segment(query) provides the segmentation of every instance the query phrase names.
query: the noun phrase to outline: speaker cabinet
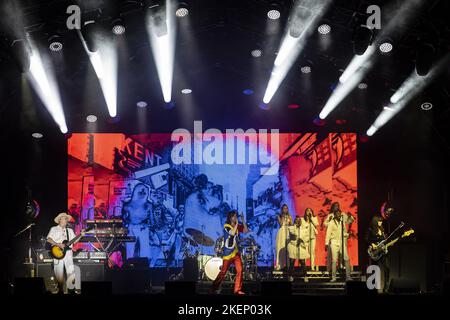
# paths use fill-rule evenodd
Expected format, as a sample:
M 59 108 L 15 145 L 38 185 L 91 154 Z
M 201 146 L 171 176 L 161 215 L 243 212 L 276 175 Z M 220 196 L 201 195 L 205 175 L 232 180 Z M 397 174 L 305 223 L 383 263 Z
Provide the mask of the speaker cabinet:
M 80 268 L 81 278 L 81 282 L 85 282 L 104 281 L 105 279 L 105 265 L 102 263 L 88 263 L 84 262 L 86 263 L 80 263 L 76 265 Z
M 51 263 L 37 263 L 36 266 L 36 276 L 44 279 L 45 288 L 47 292 L 56 293 L 58 290 L 58 285 L 55 277 L 53 268 Z

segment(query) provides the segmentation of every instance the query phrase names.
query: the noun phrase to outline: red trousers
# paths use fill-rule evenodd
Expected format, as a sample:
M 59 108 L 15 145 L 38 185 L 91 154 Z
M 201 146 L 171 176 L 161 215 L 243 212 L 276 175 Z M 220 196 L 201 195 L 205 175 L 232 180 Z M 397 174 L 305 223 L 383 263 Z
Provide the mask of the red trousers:
M 220 285 L 224 279 L 228 270 L 232 263 L 233 265 L 234 263 L 236 270 L 236 275 L 234 287 L 234 292 L 236 293 L 242 289 L 242 261 L 239 253 L 231 259 L 223 260 L 223 264 L 221 270 L 215 280 L 213 281 L 212 288 L 215 291 L 217 291 Z

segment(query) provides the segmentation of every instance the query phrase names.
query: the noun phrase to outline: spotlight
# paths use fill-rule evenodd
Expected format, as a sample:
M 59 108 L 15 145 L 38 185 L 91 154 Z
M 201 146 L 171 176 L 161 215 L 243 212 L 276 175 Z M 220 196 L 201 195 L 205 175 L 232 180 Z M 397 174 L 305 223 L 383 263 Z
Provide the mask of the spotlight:
M 325 35 L 329 33 L 330 33 L 331 29 L 330 25 L 326 24 L 323 24 L 318 27 L 318 32 L 323 35 Z
M 246 95 L 251 95 L 255 92 L 251 89 L 245 89 L 244 91 L 243 89 L 243 94 Z
M 271 10 L 269 10 L 267 14 L 267 17 L 272 20 L 276 20 L 280 18 L 281 14 L 279 10 L 273 9 Z
M 148 106 L 147 102 L 143 101 L 140 101 L 136 103 L 137 107 L 142 108 L 144 108 Z
M 181 2 L 178 6 L 177 11 L 176 9 L 175 15 L 180 18 L 183 17 L 187 16 L 189 14 L 188 5 L 185 3 Z
M 61 132 L 64 134 L 68 132 L 59 90 L 55 77 L 51 63 L 44 63 L 44 62 L 36 45 L 31 39 L 28 39 L 30 46 L 31 53 L 30 56 L 30 66 L 28 74 L 27 72 L 28 79 L 53 119 L 59 127 Z
M 372 31 L 366 27 L 362 26 L 357 26 L 354 31 L 353 36 L 353 50 L 356 55 L 363 55 L 366 50 L 370 44 L 372 39 Z
M 97 116 L 93 115 L 88 115 L 86 118 L 87 121 L 91 123 L 93 123 L 97 121 Z
M 254 57 L 261 57 L 262 55 L 262 50 L 258 49 L 255 49 L 251 51 L 251 55 Z
M 435 49 L 434 46 L 429 43 L 424 43 L 420 44 L 417 50 L 416 57 L 416 61 L 415 65 L 416 67 L 416 71 L 419 76 L 426 76 L 429 71 L 432 65 L 434 58 Z
M 43 134 L 38 132 L 35 132 L 34 134 L 33 132 L 31 136 L 36 139 L 39 139 L 43 138 Z
M 125 34 L 126 30 L 126 28 L 124 24 L 123 19 L 119 18 L 116 19 L 111 22 L 111 29 L 114 35 L 118 35 L 117 36 Z
M 184 94 L 188 94 L 192 93 L 192 89 L 186 88 L 185 88 L 181 90 L 181 93 Z
M 358 84 L 358 89 L 359 89 L 363 90 L 368 88 L 368 85 L 366 83 L 362 82 Z
M 301 68 L 301 72 L 306 74 L 311 72 L 311 67 L 307 65 L 302 67 Z
M 379 46 L 379 48 L 380 52 L 385 54 L 391 52 L 393 49 L 393 44 L 389 41 L 383 41 Z
M 429 102 L 425 102 L 421 104 L 421 109 L 425 111 L 431 110 L 433 108 L 433 104 Z
M 62 38 L 58 35 L 54 35 L 50 37 L 49 36 L 48 42 L 50 51 L 54 52 L 58 52 L 62 50 L 63 49 L 63 45 Z

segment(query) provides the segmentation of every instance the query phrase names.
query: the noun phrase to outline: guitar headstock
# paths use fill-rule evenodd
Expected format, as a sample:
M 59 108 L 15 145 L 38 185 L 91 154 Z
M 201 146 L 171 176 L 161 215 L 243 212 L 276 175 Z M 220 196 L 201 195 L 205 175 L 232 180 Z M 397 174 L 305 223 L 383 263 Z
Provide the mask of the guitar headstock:
M 403 237 L 407 237 L 414 233 L 414 230 L 412 229 L 408 229 L 410 230 L 405 231 L 402 236 Z

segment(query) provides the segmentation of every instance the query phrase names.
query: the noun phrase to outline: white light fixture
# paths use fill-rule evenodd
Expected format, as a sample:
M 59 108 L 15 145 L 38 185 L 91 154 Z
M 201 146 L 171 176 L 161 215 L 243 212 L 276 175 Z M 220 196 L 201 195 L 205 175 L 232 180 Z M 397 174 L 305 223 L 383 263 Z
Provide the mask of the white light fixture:
M 43 134 L 38 132 L 35 132 L 34 134 L 33 132 L 31 136 L 36 139 L 39 139 L 43 138 Z
M 188 94 L 192 93 L 192 89 L 186 88 L 185 88 L 181 90 L 181 93 L 184 94 Z
M 325 35 L 329 33 L 330 33 L 331 29 L 330 25 L 326 24 L 323 24 L 318 27 L 318 32 L 323 35 Z
M 280 12 L 280 11 L 273 9 L 268 11 L 267 16 L 269 19 L 274 20 L 279 19 L 281 15 Z
M 93 115 L 88 115 L 86 118 L 87 121 L 91 123 L 93 123 L 97 121 L 97 116 Z
M 175 16 L 182 18 L 180 17 L 184 17 L 188 15 L 189 14 L 189 10 L 188 9 L 184 7 L 181 7 L 177 9 L 175 14 L 177 15 Z
M 363 90 L 368 88 L 368 87 L 367 83 L 362 82 L 358 84 L 358 89 L 359 89 Z
M 113 26 L 112 29 L 113 34 L 117 35 L 121 35 L 125 34 L 126 30 L 125 26 L 120 24 L 117 24 Z
M 384 53 L 388 53 L 392 51 L 393 50 L 393 46 L 392 43 L 388 42 L 384 42 L 380 44 L 379 48 L 380 52 Z
M 262 50 L 258 49 L 255 49 L 251 51 L 251 55 L 254 57 L 261 57 L 262 55 Z
M 49 49 L 53 52 L 58 52 L 62 50 L 63 49 L 63 45 L 62 43 L 58 41 L 54 41 L 49 44 Z
M 425 111 L 431 110 L 433 108 L 433 104 L 429 102 L 425 102 L 421 104 L 421 109 Z
M 144 108 L 148 106 L 147 102 L 143 101 L 140 101 L 136 103 L 137 107 L 142 108 Z
M 311 72 L 311 67 L 307 65 L 302 67 L 301 68 L 301 72 L 306 74 Z

